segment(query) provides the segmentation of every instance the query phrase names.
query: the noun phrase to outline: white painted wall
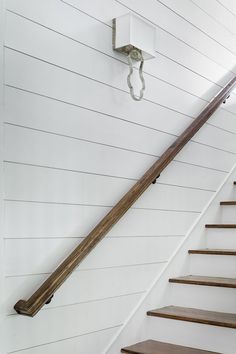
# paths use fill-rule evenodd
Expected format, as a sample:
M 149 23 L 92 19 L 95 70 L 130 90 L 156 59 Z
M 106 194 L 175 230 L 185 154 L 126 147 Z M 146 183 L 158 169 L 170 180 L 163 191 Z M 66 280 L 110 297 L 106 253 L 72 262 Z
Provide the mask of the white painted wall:
M 11 308 L 19 298 L 27 298 L 32 292 L 93 227 L 196 116 L 236 71 L 234 36 L 226 27 L 228 22 L 210 21 L 207 8 L 201 9 L 191 1 L 117 0 L 7 0 L 5 18 L 5 55 L 4 174 L 5 224 L 4 235 L 6 261 L 4 265 L 5 285 L 4 309 L 5 313 L 4 338 L 1 343 L 3 354 L 16 352 L 20 354 L 77 353 L 89 354 L 102 353 L 121 327 L 183 239 L 187 232 L 236 161 L 236 115 L 235 94 L 209 121 L 161 176 L 156 185 L 152 185 L 148 190 L 56 294 L 55 299 L 33 319 L 16 315 Z M 111 50 L 111 19 L 132 10 L 157 26 L 156 59 L 145 63 L 145 76 L 147 87 L 144 101 L 136 103 L 131 100 L 126 86 L 127 64 L 122 56 Z M 211 8 L 214 14 L 214 2 Z
M 4 4 L 3 0 L 1 0 L 0 3 L 0 295 L 0 343 L 4 342 L 2 337 L 4 326 L 5 319 L 4 306 L 5 308 L 4 302 L 5 298 L 4 289 L 4 233 L 3 229 L 4 217 L 4 196 L 3 173 L 3 157 L 4 159 L 3 152 L 3 116 L 4 108 L 3 110 L 4 100 L 4 50 L 3 46 L 4 36 Z M 1 344 L 0 346 L 0 354 L 1 352 Z

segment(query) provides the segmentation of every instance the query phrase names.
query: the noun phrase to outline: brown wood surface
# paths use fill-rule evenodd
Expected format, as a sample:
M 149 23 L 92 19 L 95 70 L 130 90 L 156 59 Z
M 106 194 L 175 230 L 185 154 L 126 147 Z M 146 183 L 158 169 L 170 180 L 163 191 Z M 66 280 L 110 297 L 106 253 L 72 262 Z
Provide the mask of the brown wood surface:
M 236 314 L 227 313 L 210 311 L 192 308 L 181 307 L 175 306 L 168 306 L 162 308 L 150 311 L 147 312 L 147 315 L 152 316 L 178 320 L 197 323 L 212 325 L 216 326 L 232 328 L 236 329 Z
M 208 228 L 226 228 L 230 229 L 232 228 L 236 228 L 236 224 L 206 224 L 205 227 Z
M 207 351 L 193 348 L 166 343 L 161 342 L 152 340 L 146 340 L 148 341 L 141 342 L 136 344 L 122 349 L 121 351 L 122 353 L 137 354 L 218 354 L 215 352 Z
M 171 278 L 170 277 L 169 282 L 173 283 L 188 284 L 196 285 L 211 286 L 221 287 L 232 288 L 236 288 L 236 279 L 234 278 L 216 277 L 202 276 L 194 275 L 190 275 L 188 276 L 184 276 L 175 278 Z
M 97 225 L 89 234 L 59 266 L 28 300 L 19 300 L 14 307 L 19 314 L 30 316 L 34 316 L 50 298 L 79 264 L 104 237 L 108 232 L 121 218 L 133 204 L 143 193 L 169 164 L 175 157 L 178 153 L 198 131 L 218 108 L 227 97 L 236 84 L 236 75 L 213 99 L 199 115 L 190 125 L 147 171 L 138 181 L 123 197 L 112 209 Z
M 220 205 L 236 205 L 236 201 L 222 201 L 221 203 L 220 201 Z
M 232 256 L 236 256 L 236 250 L 234 249 L 197 249 L 195 250 L 189 250 L 188 253 L 191 254 L 195 254 L 212 255 L 219 255 Z

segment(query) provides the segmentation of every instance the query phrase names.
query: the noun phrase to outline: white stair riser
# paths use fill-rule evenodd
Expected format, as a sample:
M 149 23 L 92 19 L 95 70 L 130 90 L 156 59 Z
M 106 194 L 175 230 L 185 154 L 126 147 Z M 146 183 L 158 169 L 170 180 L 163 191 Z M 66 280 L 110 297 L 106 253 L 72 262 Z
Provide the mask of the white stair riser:
M 207 243 L 207 247 L 212 248 L 217 248 L 228 249 L 226 248 L 232 249 L 236 249 L 236 229 L 207 229 L 206 235 Z
M 171 284 L 170 297 L 169 304 L 174 304 L 175 306 L 190 307 L 197 308 L 205 310 L 223 312 L 236 313 L 236 289 L 229 288 L 215 287 L 204 286 L 198 285 L 176 284 Z
M 208 276 L 236 278 L 236 256 L 214 255 L 206 255 L 192 254 L 188 257 L 190 257 L 190 265 L 189 274 L 194 275 L 199 275 Z
M 217 223 L 232 223 L 236 224 L 236 206 L 234 206 L 224 205 L 220 206 L 220 209 L 218 214 L 219 216 L 217 219 Z
M 146 336 L 155 340 L 193 347 L 205 350 L 214 351 L 218 353 L 229 354 L 235 354 L 236 340 L 236 329 L 227 328 L 183 321 L 154 317 L 150 317 L 146 322 Z

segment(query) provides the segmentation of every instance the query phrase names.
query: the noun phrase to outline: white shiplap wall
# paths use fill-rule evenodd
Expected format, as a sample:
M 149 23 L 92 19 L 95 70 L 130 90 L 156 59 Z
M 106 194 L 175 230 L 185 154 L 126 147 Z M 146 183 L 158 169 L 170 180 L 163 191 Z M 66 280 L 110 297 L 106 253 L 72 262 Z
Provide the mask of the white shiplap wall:
M 221 108 L 183 150 L 158 180 L 112 230 L 57 293 L 54 300 L 33 319 L 16 315 L 11 307 L 20 298 L 27 298 L 31 293 L 107 212 L 194 118 L 236 71 L 235 38 L 232 28 L 232 14 L 218 3 L 226 11 L 220 21 L 212 0 L 207 6 L 203 1 L 139 0 L 7 0 L 5 20 L 5 111 L 4 120 L 5 232 L 5 323 L 3 353 L 36 354 L 76 354 L 101 354 L 164 266 L 194 221 L 236 161 L 236 96 L 232 94 L 226 105 Z M 156 59 L 145 63 L 146 95 L 142 102 L 132 102 L 126 85 L 127 65 L 123 57 L 111 50 L 111 19 L 132 10 L 152 23 L 157 27 Z M 222 2 L 227 6 L 230 1 Z
M 4 4 L 2 0 L 0 2 L 0 295 L 1 293 L 0 300 L 0 344 L 3 340 L 2 334 L 3 332 L 5 319 L 4 312 L 4 269 L 4 233 L 3 229 L 4 213 L 3 215 L 4 207 L 4 200 L 3 170 L 3 112 L 4 90 L 3 80 L 4 74 L 4 53 L 3 49 L 4 33 Z

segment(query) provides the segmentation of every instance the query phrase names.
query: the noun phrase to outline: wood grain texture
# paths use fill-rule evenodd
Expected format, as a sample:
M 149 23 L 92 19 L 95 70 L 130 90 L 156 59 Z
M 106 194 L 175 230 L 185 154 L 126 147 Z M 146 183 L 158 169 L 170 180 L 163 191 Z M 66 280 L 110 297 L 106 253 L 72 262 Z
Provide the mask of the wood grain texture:
M 203 249 L 189 250 L 188 253 L 190 254 L 194 254 L 211 255 L 223 255 L 236 256 L 236 250 L 232 249 L 211 249 L 207 248 L 209 249 Z
M 236 75 L 218 94 L 206 107 L 190 125 L 176 140 L 147 171 L 138 181 L 96 226 L 88 235 L 60 265 L 27 301 L 23 300 L 19 300 L 14 307 L 17 312 L 28 316 L 34 316 L 50 298 L 79 264 L 104 237 L 108 232 L 122 217 L 126 212 L 143 193 L 169 164 L 188 142 L 206 122 L 219 107 L 234 87 L 236 83 Z
M 217 326 L 231 328 L 236 328 L 236 314 L 219 312 L 203 310 L 194 308 L 190 308 L 175 306 L 168 306 L 159 309 L 148 311 L 147 314 L 149 316 L 159 317 L 173 319 L 183 321 L 198 323 Z
M 122 353 L 139 354 L 201 354 L 214 353 L 216 352 L 212 352 L 193 348 L 176 345 L 152 340 L 146 340 L 148 341 L 141 342 L 136 344 L 122 349 L 121 351 Z
M 190 284 L 195 285 L 212 286 L 221 287 L 232 288 L 236 288 L 236 280 L 235 278 L 215 277 L 202 276 L 194 275 L 190 275 L 188 276 L 184 276 L 176 278 L 170 278 L 169 281 L 171 283 Z
M 221 204 L 219 205 L 232 205 L 230 206 L 235 205 L 236 205 L 236 201 L 223 201 L 219 203 Z

